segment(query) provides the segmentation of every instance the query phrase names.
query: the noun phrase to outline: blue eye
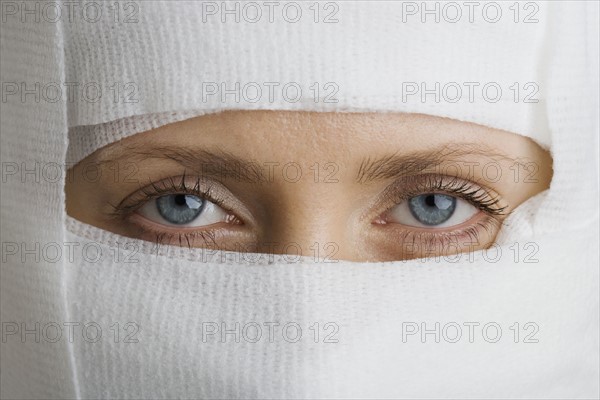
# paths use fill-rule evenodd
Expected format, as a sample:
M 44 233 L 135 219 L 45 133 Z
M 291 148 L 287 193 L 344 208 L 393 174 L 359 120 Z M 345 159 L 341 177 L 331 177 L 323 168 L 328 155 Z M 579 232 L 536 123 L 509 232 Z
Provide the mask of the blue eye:
M 386 215 L 387 221 L 415 227 L 428 228 L 446 228 L 455 226 L 467 221 L 478 213 L 478 209 L 467 201 L 450 195 L 435 193 L 428 193 L 416 196 L 403 201 L 390 210 Z
M 180 193 L 175 194 L 165 195 L 149 201 L 144 204 L 138 212 L 149 220 L 159 224 L 177 227 L 200 227 L 228 221 L 229 214 L 223 209 L 207 199 L 190 194 Z
M 454 197 L 443 194 L 424 194 L 408 199 L 408 206 L 411 213 L 414 218 L 421 223 L 428 226 L 433 226 L 442 224 L 452 217 L 456 209 L 456 198 Z
M 167 221 L 172 224 L 181 225 L 187 224 L 195 220 L 202 212 L 205 205 L 205 201 L 197 196 L 186 194 L 174 194 L 160 197 L 156 199 L 156 207 L 160 215 Z

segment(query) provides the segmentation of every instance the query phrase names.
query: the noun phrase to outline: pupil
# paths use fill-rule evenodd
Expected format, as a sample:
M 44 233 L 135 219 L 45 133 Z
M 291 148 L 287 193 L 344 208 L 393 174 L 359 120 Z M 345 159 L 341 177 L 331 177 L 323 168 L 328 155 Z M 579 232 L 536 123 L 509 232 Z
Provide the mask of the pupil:
M 176 195 L 174 200 L 177 206 L 183 206 L 187 204 L 186 201 L 186 195 L 181 194 L 177 194 L 179 195 Z
M 425 204 L 430 207 L 434 207 L 436 206 L 435 201 L 435 195 L 427 195 L 425 199 Z

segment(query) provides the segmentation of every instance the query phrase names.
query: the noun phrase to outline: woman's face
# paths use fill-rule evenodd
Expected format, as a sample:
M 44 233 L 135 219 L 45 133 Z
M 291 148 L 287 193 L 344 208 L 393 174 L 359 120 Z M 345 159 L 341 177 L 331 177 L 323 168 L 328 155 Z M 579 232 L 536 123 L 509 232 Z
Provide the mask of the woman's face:
M 417 114 L 381 113 L 325 113 L 269 111 L 235 111 L 208 115 L 165 126 L 129 137 L 98 150 L 71 169 L 66 184 L 67 214 L 86 223 L 126 236 L 164 244 L 248 252 L 285 253 L 358 261 L 384 261 L 452 254 L 486 248 L 492 244 L 506 216 L 528 198 L 548 188 L 552 173 L 550 154 L 533 141 L 520 135 L 455 120 Z

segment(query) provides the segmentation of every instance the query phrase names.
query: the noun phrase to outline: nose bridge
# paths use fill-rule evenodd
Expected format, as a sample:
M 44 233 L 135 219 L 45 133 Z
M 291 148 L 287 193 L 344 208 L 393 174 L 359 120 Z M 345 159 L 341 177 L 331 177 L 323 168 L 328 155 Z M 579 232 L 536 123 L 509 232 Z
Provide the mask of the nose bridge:
M 311 179 L 304 179 L 297 181 L 285 181 L 280 183 L 269 210 L 270 222 L 264 232 L 264 236 L 262 241 L 265 245 L 262 251 L 271 252 L 278 254 L 288 253 L 319 258 L 326 257 L 339 258 L 347 252 L 347 219 L 344 208 L 340 203 L 340 189 L 333 185 L 323 185 Z

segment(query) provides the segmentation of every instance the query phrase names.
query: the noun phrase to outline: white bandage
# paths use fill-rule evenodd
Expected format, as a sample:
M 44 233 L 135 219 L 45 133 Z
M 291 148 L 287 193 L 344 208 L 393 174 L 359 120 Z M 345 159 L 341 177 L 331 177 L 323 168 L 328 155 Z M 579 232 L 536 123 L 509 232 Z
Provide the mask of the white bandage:
M 354 2 L 298 3 L 304 17 L 293 23 L 295 5 L 274 7 L 273 21 L 249 22 L 258 15 L 242 2 L 166 2 L 76 3 L 74 9 L 87 10 L 86 17 L 36 22 L 27 12 L 23 23 L 19 3 L 3 2 L 1 80 L 3 84 L 2 127 L 2 397 L 11 398 L 422 398 L 461 397 L 589 398 L 598 396 L 598 6 L 597 2 L 495 3 L 503 12 L 496 23 L 493 3 Z M 179 120 L 228 109 L 395 112 L 419 112 L 479 123 L 530 137 L 552 152 L 554 173 L 550 189 L 523 203 L 507 220 L 493 248 L 446 258 L 383 263 L 325 262 L 290 256 L 254 255 L 165 246 L 157 253 L 151 243 L 122 237 L 68 218 L 64 211 L 64 179 L 39 179 L 21 170 L 78 161 L 99 148 L 127 136 Z M 64 89 L 60 101 L 36 101 L 20 90 L 24 81 L 26 90 L 54 82 Z M 254 83 L 274 99 L 264 95 L 254 102 Z M 452 9 L 462 8 L 462 19 L 453 23 Z M 495 102 L 494 87 L 493 82 L 501 88 L 502 97 Z M 80 95 L 70 101 L 66 83 Z M 454 102 L 457 86 L 466 96 Z M 81 90 L 101 89 L 102 97 Z M 95 6 L 104 12 L 95 22 Z M 40 12 L 53 8 L 41 1 Z M 55 341 L 56 324 L 63 334 Z M 291 91 L 299 88 L 298 101 Z

